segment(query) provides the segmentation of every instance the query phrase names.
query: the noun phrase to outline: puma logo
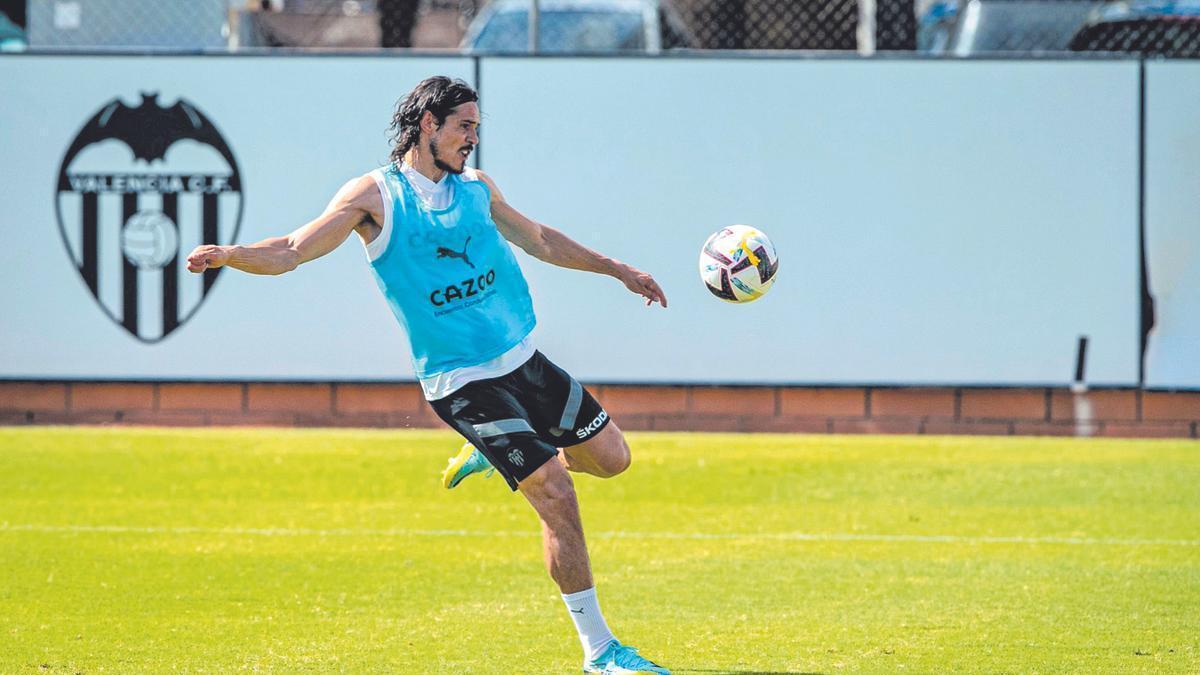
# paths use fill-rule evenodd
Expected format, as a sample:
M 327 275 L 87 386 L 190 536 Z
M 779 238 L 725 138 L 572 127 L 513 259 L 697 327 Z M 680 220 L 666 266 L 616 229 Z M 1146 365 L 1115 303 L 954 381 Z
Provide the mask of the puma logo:
M 573 613 L 578 613 L 582 615 L 584 613 L 584 609 L 580 608 L 579 610 L 573 610 L 575 609 L 568 610 Z
M 438 246 L 437 251 L 437 258 L 455 258 L 460 259 L 474 269 L 476 268 L 470 261 L 466 251 L 471 239 L 469 235 L 464 243 L 462 253 L 445 247 Z

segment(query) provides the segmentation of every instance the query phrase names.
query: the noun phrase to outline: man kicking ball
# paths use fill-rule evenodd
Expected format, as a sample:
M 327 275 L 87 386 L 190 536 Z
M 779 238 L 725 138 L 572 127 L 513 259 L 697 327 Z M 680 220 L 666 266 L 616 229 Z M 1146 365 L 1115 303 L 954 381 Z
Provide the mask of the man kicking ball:
M 319 217 L 289 234 L 245 246 L 199 246 L 187 257 L 190 272 L 226 266 L 254 274 L 282 274 L 332 251 L 355 232 L 362 239 L 375 280 L 409 337 L 415 371 L 428 401 L 439 416 L 469 443 L 447 471 L 444 481 L 450 487 L 469 474 L 494 467 L 534 507 L 542 523 L 545 558 L 550 575 L 558 585 L 583 645 L 585 673 L 669 673 L 615 638 L 600 613 L 570 470 L 605 478 L 619 474 L 630 465 L 630 451 L 620 430 L 589 392 L 537 350 L 530 336 L 536 322 L 528 287 L 508 242 L 549 264 L 612 276 L 650 303 L 668 304 L 663 291 L 650 275 L 584 247 L 557 230 L 532 221 L 513 208 L 490 177 L 465 165 L 478 140 L 480 118 L 477 93 L 462 81 L 435 76 L 425 80 L 399 102 L 392 121 L 393 147 L 390 164 L 345 183 Z

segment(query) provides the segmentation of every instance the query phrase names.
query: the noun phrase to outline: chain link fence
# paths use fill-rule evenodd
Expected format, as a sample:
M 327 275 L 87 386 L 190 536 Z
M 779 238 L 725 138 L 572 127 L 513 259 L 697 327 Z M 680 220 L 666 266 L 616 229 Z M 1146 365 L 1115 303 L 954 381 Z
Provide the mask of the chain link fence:
M 1123 53 L 1196 59 L 1200 48 L 1200 0 L 1128 0 L 1114 1 L 1092 0 L 944 0 L 931 3 L 920 17 L 917 48 L 927 53 L 966 56 L 995 54 L 1039 56 L 1078 52 Z
M 189 0 L 185 2 L 163 2 L 159 0 L 29 0 L 27 6 L 27 33 L 29 45 L 35 48 L 149 48 L 178 50 L 223 49 L 227 47 L 227 0 Z
M 1200 0 L 536 0 L 148 0 L 0 0 L 0 12 L 19 16 L 29 48 L 148 48 L 186 51 L 261 48 L 337 49 L 415 48 L 474 53 L 655 53 L 679 50 L 797 50 L 846 53 L 913 52 L 941 56 L 1039 56 L 1085 52 L 1111 52 L 1200 59 Z

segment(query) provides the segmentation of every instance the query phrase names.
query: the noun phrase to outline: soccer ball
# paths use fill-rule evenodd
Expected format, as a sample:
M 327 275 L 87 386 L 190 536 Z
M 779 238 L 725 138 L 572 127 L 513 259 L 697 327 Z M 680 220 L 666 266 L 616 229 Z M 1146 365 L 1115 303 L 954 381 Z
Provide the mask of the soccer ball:
M 711 293 L 722 300 L 735 303 L 751 302 L 765 295 L 774 283 L 779 265 L 779 261 L 774 246 L 763 232 L 744 225 L 734 225 L 719 230 L 707 239 L 700 253 L 699 266 L 700 276 Z

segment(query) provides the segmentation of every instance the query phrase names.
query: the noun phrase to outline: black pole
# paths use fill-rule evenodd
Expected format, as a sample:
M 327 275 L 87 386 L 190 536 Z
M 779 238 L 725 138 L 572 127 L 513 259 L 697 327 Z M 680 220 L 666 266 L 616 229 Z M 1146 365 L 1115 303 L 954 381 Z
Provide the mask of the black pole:
M 1088 337 L 1085 335 L 1078 338 L 1074 383 L 1081 384 L 1085 381 L 1085 372 L 1086 356 L 1088 341 Z
M 1146 66 L 1144 57 L 1139 63 L 1139 96 L 1138 183 L 1138 233 L 1140 294 L 1139 298 L 1140 316 L 1138 375 L 1138 385 L 1142 388 L 1145 384 L 1145 366 L 1148 343 L 1148 335 L 1155 323 L 1155 306 L 1154 299 L 1150 291 L 1146 239 L 1146 149 Z
M 419 0 L 378 0 L 378 8 L 381 33 L 381 46 L 385 48 L 408 48 L 412 46 L 411 36 L 416 22 Z

